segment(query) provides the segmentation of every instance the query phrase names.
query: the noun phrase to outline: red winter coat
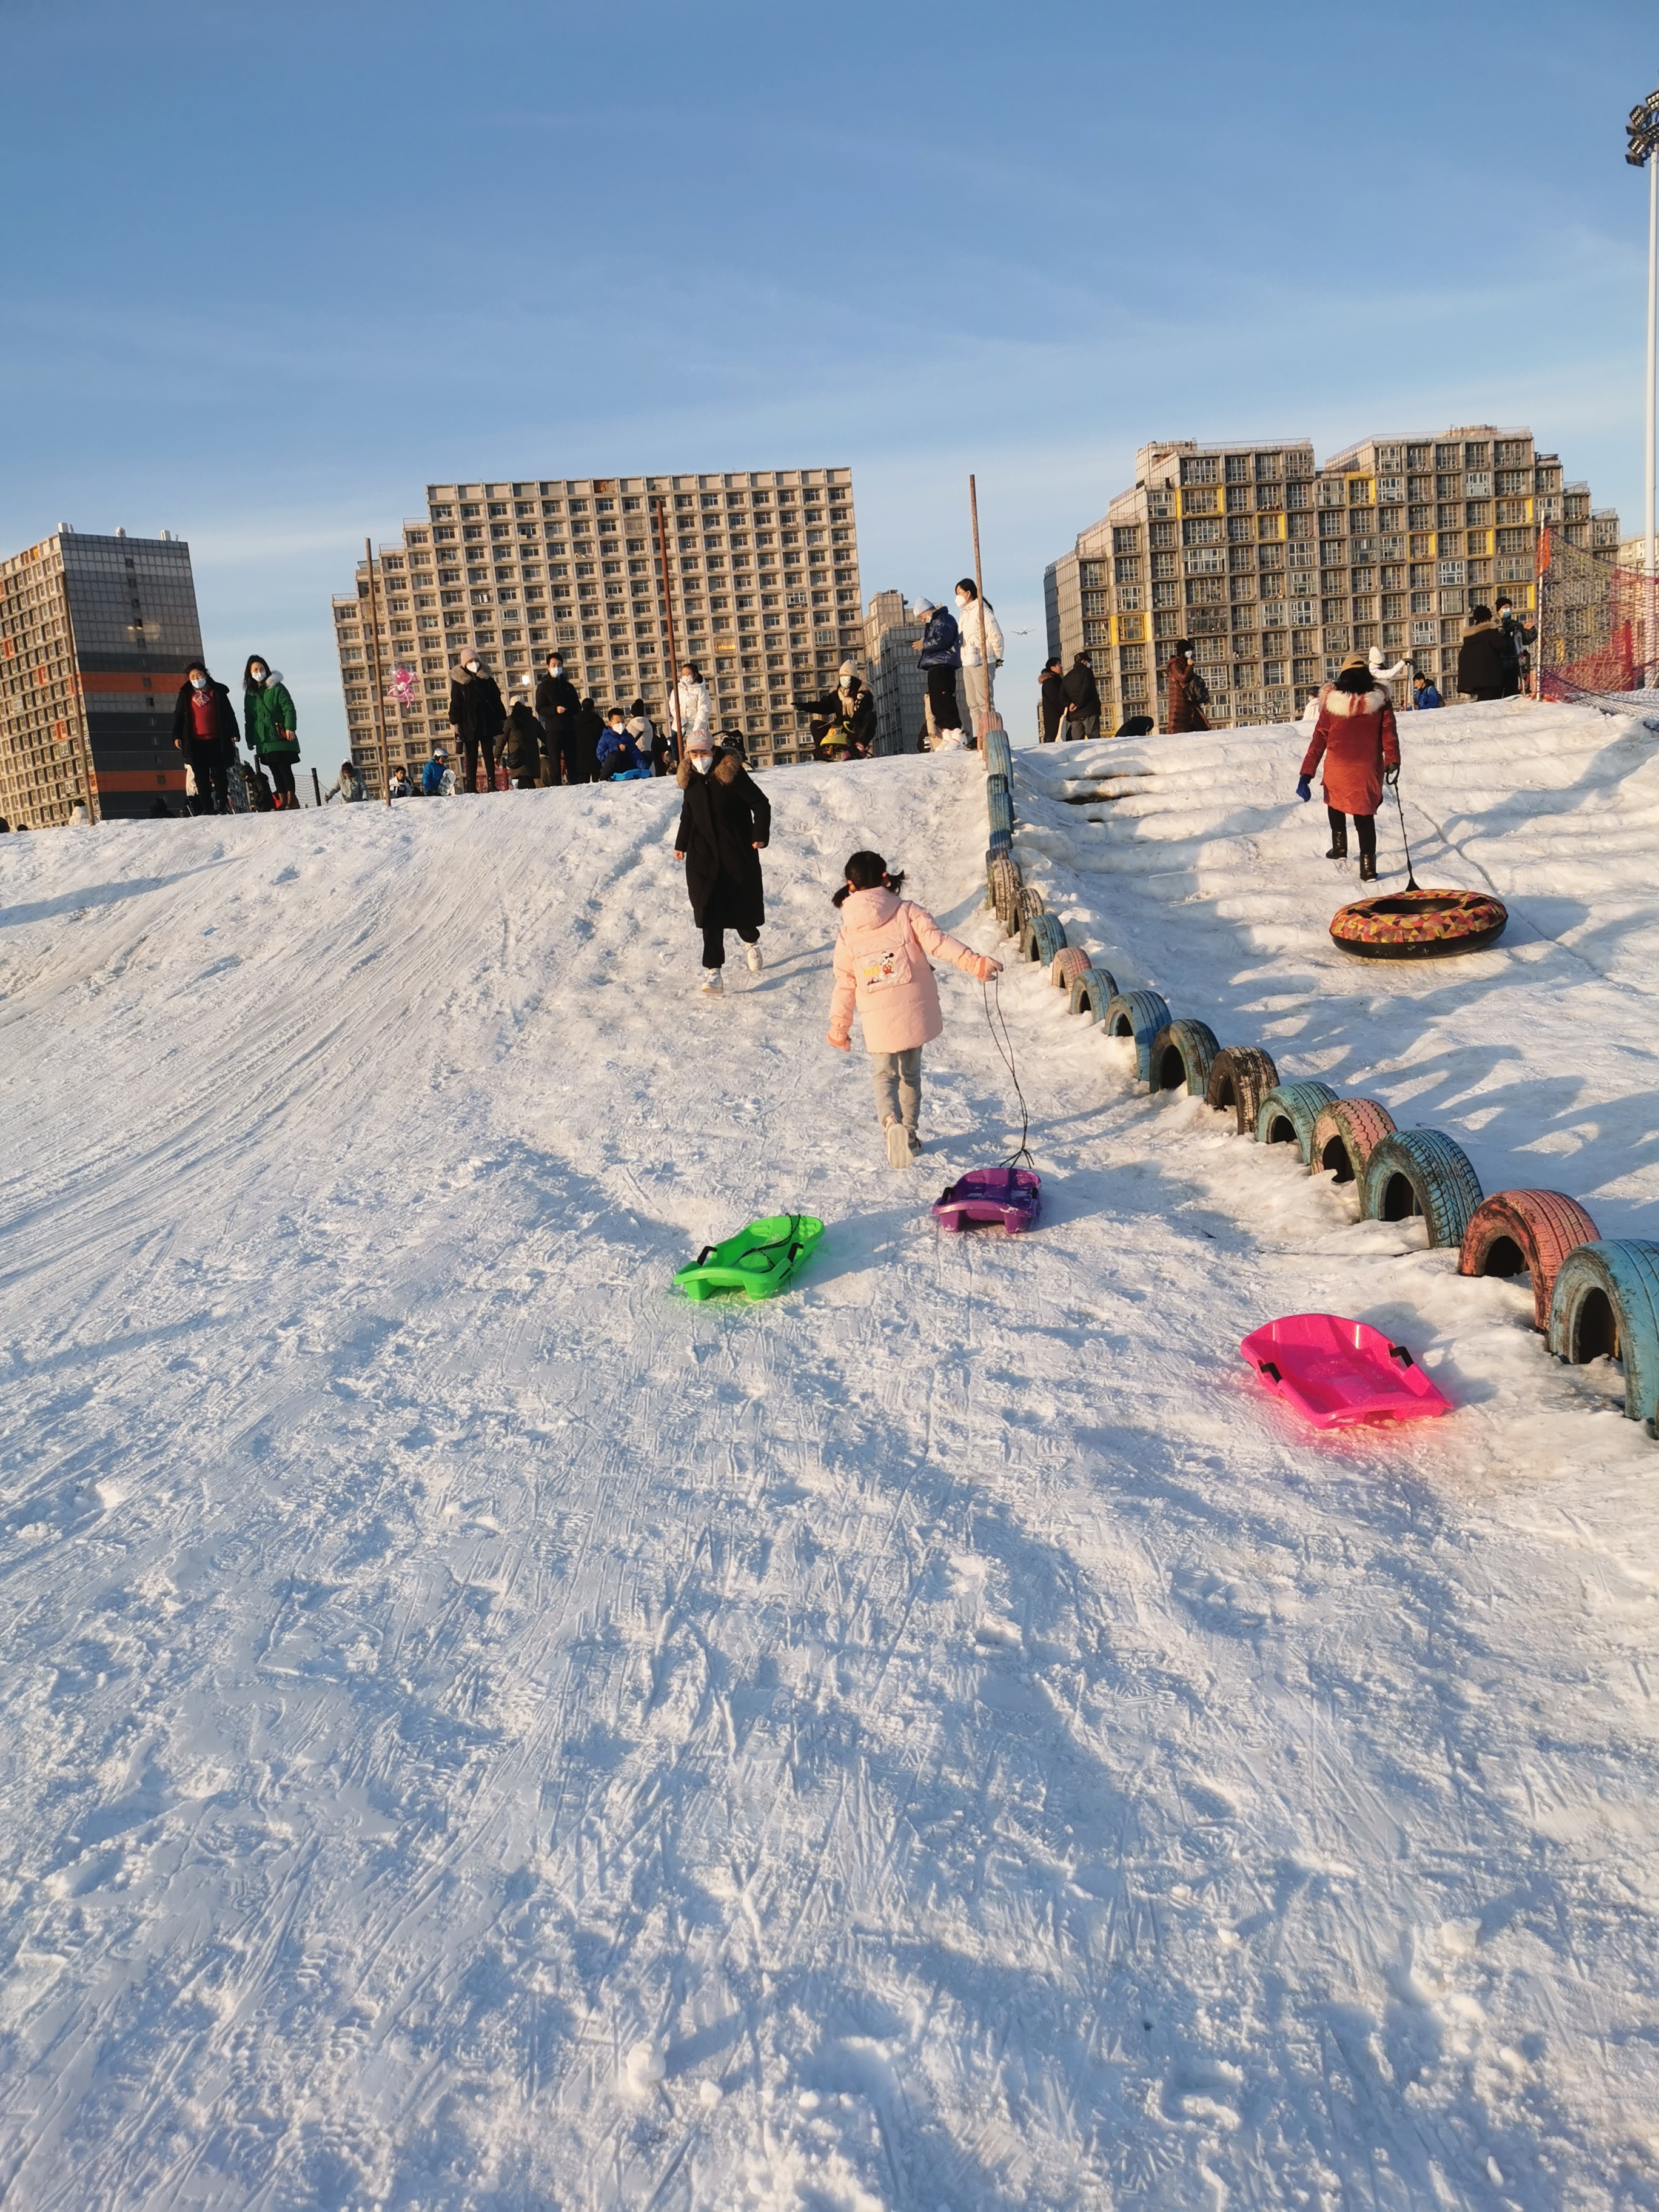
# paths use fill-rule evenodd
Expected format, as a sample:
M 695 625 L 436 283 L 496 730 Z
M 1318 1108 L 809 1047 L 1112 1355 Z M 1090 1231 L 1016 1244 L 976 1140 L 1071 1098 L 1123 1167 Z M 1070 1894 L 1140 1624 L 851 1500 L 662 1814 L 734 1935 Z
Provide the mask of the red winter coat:
M 1178 656 L 1172 656 L 1167 665 L 1167 727 L 1170 733 L 1189 733 L 1206 731 L 1211 727 L 1201 709 L 1208 697 L 1207 688 L 1195 669 Z
M 1310 778 L 1323 757 L 1323 787 L 1328 808 L 1357 817 L 1375 815 L 1382 800 L 1382 769 L 1399 766 L 1400 752 L 1394 711 L 1386 691 L 1378 687 L 1362 695 L 1332 689 L 1324 698 L 1300 774 Z

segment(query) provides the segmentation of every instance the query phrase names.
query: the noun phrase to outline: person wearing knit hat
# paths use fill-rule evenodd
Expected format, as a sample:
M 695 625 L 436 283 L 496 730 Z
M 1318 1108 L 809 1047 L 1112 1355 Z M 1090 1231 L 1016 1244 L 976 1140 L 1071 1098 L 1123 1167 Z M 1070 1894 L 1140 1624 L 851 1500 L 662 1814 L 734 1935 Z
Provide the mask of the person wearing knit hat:
M 1345 860 L 1347 854 L 1347 815 L 1352 815 L 1358 840 L 1361 882 L 1376 878 L 1376 815 L 1385 784 L 1398 781 L 1401 755 L 1393 705 L 1386 687 L 1374 683 L 1367 655 L 1355 653 L 1346 659 L 1340 674 L 1324 693 L 1297 787 L 1297 798 L 1306 804 L 1311 798 L 1310 777 L 1323 760 L 1322 781 L 1332 841 L 1327 859 Z
M 959 628 L 953 616 L 925 597 L 914 603 L 912 618 L 926 624 L 921 639 L 913 641 L 927 684 L 928 707 L 939 749 L 960 748 L 963 742 L 961 709 L 957 701 L 957 674 L 962 665 Z
M 836 762 L 867 757 L 875 740 L 877 718 L 873 695 L 861 681 L 851 659 L 842 663 L 837 684 L 817 698 L 794 698 L 795 710 L 808 715 L 817 760 Z

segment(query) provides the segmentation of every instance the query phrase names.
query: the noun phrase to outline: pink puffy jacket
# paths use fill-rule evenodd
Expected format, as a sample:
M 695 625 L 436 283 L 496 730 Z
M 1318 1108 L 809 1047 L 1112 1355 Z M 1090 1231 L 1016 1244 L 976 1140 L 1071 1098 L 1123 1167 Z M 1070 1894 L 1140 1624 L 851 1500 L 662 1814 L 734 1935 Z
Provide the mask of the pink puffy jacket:
M 850 893 L 842 908 L 842 926 L 833 955 L 836 981 L 830 1011 L 829 1038 L 839 1046 L 848 1040 L 855 1004 L 861 1018 L 866 1051 L 883 1054 L 921 1047 L 942 1034 L 943 1017 L 936 981 L 927 956 L 931 954 L 981 980 L 994 973 L 996 963 L 949 936 L 926 910 L 884 887 Z

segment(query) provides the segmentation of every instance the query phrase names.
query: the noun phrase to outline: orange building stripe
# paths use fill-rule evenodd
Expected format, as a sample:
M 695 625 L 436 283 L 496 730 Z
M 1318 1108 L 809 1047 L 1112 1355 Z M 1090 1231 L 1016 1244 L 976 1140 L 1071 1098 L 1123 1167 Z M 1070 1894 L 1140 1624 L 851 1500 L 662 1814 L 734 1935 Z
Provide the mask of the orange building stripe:
M 181 769 L 155 771 L 94 771 L 92 779 L 94 789 L 100 793 L 114 793 L 185 789 L 185 771 Z
M 138 693 L 149 690 L 159 696 L 169 689 L 173 694 L 185 679 L 185 672 L 180 668 L 176 677 L 166 672 L 153 674 L 148 680 L 142 675 L 122 672 L 78 672 L 75 678 L 76 688 L 82 692 Z

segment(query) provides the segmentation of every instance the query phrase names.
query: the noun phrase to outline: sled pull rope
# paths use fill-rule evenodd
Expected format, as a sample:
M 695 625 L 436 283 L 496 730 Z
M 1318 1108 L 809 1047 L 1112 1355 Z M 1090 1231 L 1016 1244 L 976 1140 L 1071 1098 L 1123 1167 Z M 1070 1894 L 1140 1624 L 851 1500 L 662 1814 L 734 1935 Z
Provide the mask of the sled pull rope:
M 1000 979 L 994 978 L 981 986 L 988 1030 L 1009 1075 L 1022 1112 L 1022 1133 L 1020 1147 L 1000 1164 L 1010 1170 L 1024 1165 L 1036 1171 L 1036 1163 L 1029 1147 L 1029 1111 L 1018 1076 L 1011 1039 L 1000 1002 Z
M 1407 863 L 1408 882 L 1407 891 L 1415 891 L 1419 888 L 1415 883 L 1403 814 L 1403 805 L 1401 799 L 1397 776 L 1393 786 L 1402 834 L 1402 842 Z

